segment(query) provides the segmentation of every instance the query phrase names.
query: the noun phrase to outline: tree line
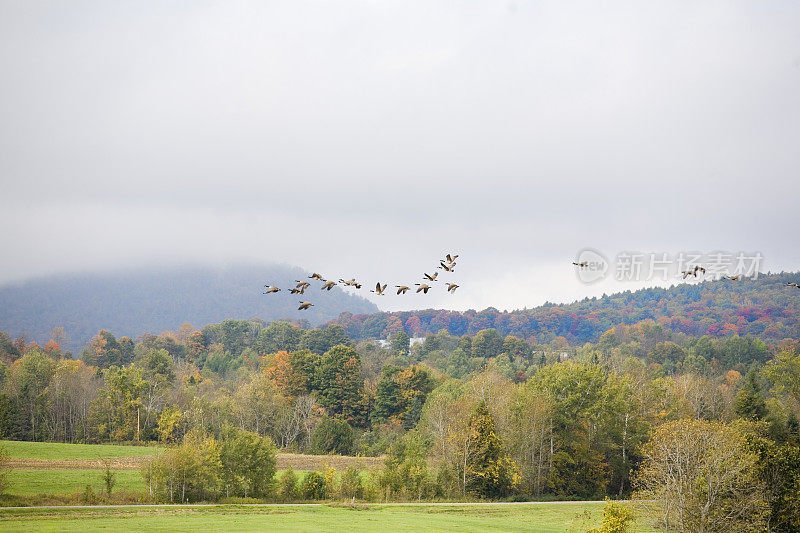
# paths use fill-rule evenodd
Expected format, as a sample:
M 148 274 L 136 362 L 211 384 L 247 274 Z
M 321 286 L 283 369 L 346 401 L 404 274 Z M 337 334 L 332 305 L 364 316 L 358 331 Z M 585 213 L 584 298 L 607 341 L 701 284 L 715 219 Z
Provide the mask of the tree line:
M 0 336 L 4 362 L 0 367 L 0 434 L 3 438 L 71 442 L 161 442 L 165 450 L 143 469 L 149 496 L 157 501 L 214 501 L 224 497 L 308 499 L 347 495 L 378 500 L 545 498 L 576 499 L 635 497 L 658 504 L 662 522 L 686 531 L 768 527 L 775 532 L 797 528 L 800 480 L 800 342 L 789 340 L 768 344 L 753 336 L 691 337 L 650 321 L 609 329 L 594 343 L 572 344 L 562 337 L 541 345 L 488 328 L 473 335 L 453 336 L 442 330 L 413 345 L 405 331 L 392 335 L 387 345 L 352 339 L 341 325 L 305 330 L 291 323 L 228 320 L 198 329 L 185 325 L 176 332 L 117 339 L 110 331 L 99 331 L 76 361 L 60 352 L 57 330 L 45 347 Z M 300 479 L 292 472 L 275 475 L 274 458 L 277 450 L 385 456 L 382 468 L 369 472 L 321 472 Z M 683 477 L 672 476 L 677 460 Z
M 502 311 L 491 307 L 480 311 L 470 310 L 463 312 L 433 309 L 365 314 L 342 313 L 338 318 L 327 323 L 341 325 L 352 339 L 386 338 L 401 331 L 413 337 L 427 336 L 443 330 L 452 335 L 472 335 L 484 329 L 494 328 L 504 335 L 513 335 L 533 343 L 547 343 L 558 337 L 564 337 L 571 343 L 596 342 L 604 332 L 622 325 L 630 326 L 650 319 L 672 332 L 696 337 L 707 335 L 722 337 L 734 334 L 744 336 L 749 334 L 773 342 L 800 336 L 800 291 L 787 286 L 787 282 L 798 282 L 797 273 L 761 274 L 757 279 L 709 281 L 696 284 L 681 284 L 667 288 L 650 288 L 590 298 L 568 304 L 547 304 L 529 309 Z

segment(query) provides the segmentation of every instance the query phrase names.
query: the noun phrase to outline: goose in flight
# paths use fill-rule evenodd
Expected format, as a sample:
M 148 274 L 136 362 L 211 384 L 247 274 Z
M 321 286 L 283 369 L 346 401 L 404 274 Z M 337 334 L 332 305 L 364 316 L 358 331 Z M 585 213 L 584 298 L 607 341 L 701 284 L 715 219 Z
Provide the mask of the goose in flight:
M 418 288 L 416 291 L 416 293 L 418 293 L 422 291 L 426 294 L 431 287 L 426 284 L 414 284 L 419 287 Z
M 438 277 L 438 272 L 437 272 L 432 275 L 430 275 L 426 273 L 424 273 L 424 276 L 427 280 L 432 281 L 436 281 L 437 275 Z
M 580 262 L 572 262 L 572 264 L 579 267 L 579 268 L 583 268 L 588 267 L 589 264 L 588 261 L 582 261 Z
M 339 279 L 339 282 L 344 284 L 346 286 L 353 286 L 357 285 L 357 282 L 355 280 L 355 279 L 346 280 L 342 279 Z
M 291 289 L 290 288 L 290 293 L 293 294 L 304 294 L 304 292 L 305 288 L 295 287 Z
M 381 286 L 380 282 L 377 282 L 375 290 L 370 290 L 370 292 L 373 292 L 377 294 L 375 295 L 384 295 L 384 290 L 386 289 L 387 285 L 385 284 Z
M 698 265 L 695 265 L 694 267 L 682 272 L 684 280 L 690 275 L 696 277 L 698 276 L 698 271 L 705 275 L 706 271 L 706 268 Z
M 446 263 L 454 265 L 455 263 L 455 259 L 459 257 L 460 256 L 456 254 L 452 255 L 448 253 L 445 257 L 444 263 L 445 261 Z
M 279 292 L 281 289 L 275 286 L 267 285 L 263 285 L 268 289 L 262 294 L 267 294 Z
M 298 310 L 308 310 L 311 306 L 315 305 L 309 302 L 300 301 L 300 305 L 298 308 Z
M 396 295 L 405 294 L 410 289 L 408 286 L 396 286 L 398 290 L 397 291 Z
M 455 290 L 460 286 L 454 283 L 448 283 L 450 282 L 446 283 L 447 287 L 447 291 L 454 294 Z
M 723 277 L 729 280 L 735 281 L 739 280 L 741 275 L 736 275 L 732 276 L 725 276 Z
M 336 284 L 336 282 L 328 280 L 321 287 L 322 290 L 326 290 L 330 291 Z
M 798 288 L 800 288 L 800 284 L 794 282 L 790 282 L 786 284 L 790 286 L 792 286 Z
M 304 290 L 304 289 L 309 287 L 310 285 L 311 284 L 306 281 L 295 280 L 295 281 L 297 284 L 297 288 Z
M 312 273 L 312 275 L 308 276 L 308 278 L 317 280 L 322 281 L 324 281 L 323 277 L 320 274 L 316 273 Z
M 450 272 L 454 271 L 454 264 L 446 264 L 442 261 L 440 261 L 440 266 L 436 268 L 438 268 L 442 269 L 448 272 Z

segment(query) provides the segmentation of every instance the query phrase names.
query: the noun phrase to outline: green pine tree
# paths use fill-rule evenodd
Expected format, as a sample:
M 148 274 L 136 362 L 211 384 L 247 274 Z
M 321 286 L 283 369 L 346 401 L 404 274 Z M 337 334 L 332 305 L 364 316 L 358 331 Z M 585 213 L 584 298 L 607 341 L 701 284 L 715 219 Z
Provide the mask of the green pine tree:
M 471 414 L 469 422 L 469 429 L 475 450 L 468 467 L 471 478 L 468 488 L 482 497 L 491 498 L 497 498 L 507 496 L 512 490 L 518 479 L 517 467 L 511 459 L 496 432 L 494 419 L 489 412 L 486 402 L 482 401 Z
M 744 418 L 755 420 L 761 420 L 767 415 L 767 409 L 765 399 L 758 382 L 756 372 L 750 371 L 747 375 L 745 383 L 736 395 L 735 402 L 735 410 L 738 415 Z

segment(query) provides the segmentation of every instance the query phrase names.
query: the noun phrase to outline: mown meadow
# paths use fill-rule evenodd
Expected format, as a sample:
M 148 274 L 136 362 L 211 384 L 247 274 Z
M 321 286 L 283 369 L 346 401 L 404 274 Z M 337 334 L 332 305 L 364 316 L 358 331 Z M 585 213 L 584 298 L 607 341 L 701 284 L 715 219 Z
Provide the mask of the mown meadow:
M 583 532 L 599 523 L 603 502 L 537 502 L 533 503 L 442 505 L 323 505 L 319 504 L 263 506 L 257 505 L 165 506 L 132 506 L 79 509 L 69 508 L 41 508 L 0 510 L 0 529 L 7 532 L 26 531 L 92 531 L 96 530 L 155 531 L 229 531 L 312 532 L 345 531 L 356 533 L 389 530 L 396 532 L 447 532 L 451 531 L 512 532 Z M 646 533 L 655 530 L 638 524 L 632 531 Z

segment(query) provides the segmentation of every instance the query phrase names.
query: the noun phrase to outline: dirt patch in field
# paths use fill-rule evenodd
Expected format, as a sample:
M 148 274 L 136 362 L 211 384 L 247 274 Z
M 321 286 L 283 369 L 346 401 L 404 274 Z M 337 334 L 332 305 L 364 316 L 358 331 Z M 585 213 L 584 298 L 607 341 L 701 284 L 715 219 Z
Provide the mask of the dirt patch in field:
M 277 456 L 277 470 L 283 470 L 290 466 L 295 470 L 317 470 L 327 466 L 336 468 L 338 470 L 343 470 L 352 465 L 361 468 L 370 468 L 382 465 L 384 457 L 359 457 L 332 455 L 319 455 L 297 454 L 279 453 Z
M 105 459 L 59 459 L 55 460 L 27 458 L 9 458 L 8 467 L 12 469 L 47 469 L 60 470 L 83 469 L 104 469 L 107 463 L 115 470 L 133 470 L 141 468 L 149 458 L 148 456 L 132 456 L 128 457 L 117 457 Z M 383 463 L 383 457 L 359 457 L 328 455 L 317 455 L 278 453 L 277 458 L 277 470 L 283 470 L 290 466 L 295 470 L 318 470 L 328 466 L 343 470 L 351 465 L 361 468 L 368 468 L 379 466 Z
M 104 469 L 107 463 L 113 469 L 118 470 L 137 469 L 141 467 L 148 458 L 147 456 L 133 456 L 129 457 L 117 457 L 105 459 L 59 459 L 55 460 L 28 458 L 11 458 L 7 461 L 10 469 L 52 469 L 56 470 L 71 469 Z

